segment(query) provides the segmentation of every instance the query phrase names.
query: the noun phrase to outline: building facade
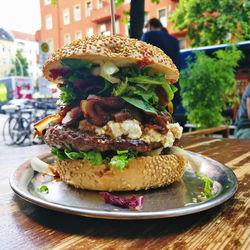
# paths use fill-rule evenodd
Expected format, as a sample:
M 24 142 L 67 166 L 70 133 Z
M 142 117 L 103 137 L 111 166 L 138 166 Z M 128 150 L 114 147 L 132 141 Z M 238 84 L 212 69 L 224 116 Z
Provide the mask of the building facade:
M 65 0 L 63 1 L 59 0 L 57 5 L 52 5 L 52 0 L 40 0 L 41 18 L 41 30 L 36 33 L 36 40 L 47 42 L 50 46 L 50 50 L 52 51 L 65 45 L 74 40 L 87 36 L 102 34 L 103 35 L 107 35 L 111 33 L 111 27 L 110 0 Z M 150 0 L 145 0 L 145 22 L 151 18 L 155 17 L 160 19 L 163 25 L 168 29 L 170 33 L 177 37 L 180 41 L 181 48 L 186 48 L 185 32 L 174 32 L 171 30 L 172 24 L 167 21 L 168 16 L 174 11 L 179 0 L 161 0 L 159 4 L 152 3 Z M 128 23 L 126 20 L 127 16 L 123 13 L 130 10 L 130 0 L 125 0 L 123 5 L 115 9 L 115 18 L 116 34 L 128 36 Z
M 40 74 L 41 74 L 39 69 L 38 68 L 37 59 L 38 61 L 38 51 L 39 49 L 37 41 L 35 39 L 35 35 L 16 31 L 10 31 L 10 33 L 14 39 L 15 49 L 15 51 L 20 50 L 22 51 L 22 55 L 27 59 L 28 65 L 28 73 L 30 78 L 31 76 L 31 79 L 36 80 Z
M 13 37 L 5 30 L 2 28 L 0 28 L 0 78 L 3 78 L 9 75 L 10 72 L 13 67 L 14 63 L 15 55 L 15 46 Z

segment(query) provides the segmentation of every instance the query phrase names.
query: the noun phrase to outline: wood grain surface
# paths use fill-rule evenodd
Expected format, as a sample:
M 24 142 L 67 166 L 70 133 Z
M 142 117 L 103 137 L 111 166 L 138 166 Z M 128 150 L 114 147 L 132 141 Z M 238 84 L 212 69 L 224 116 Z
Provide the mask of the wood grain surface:
M 34 205 L 18 197 L 9 186 L 9 176 L 19 165 L 29 159 L 34 155 L 40 155 L 50 150 L 45 145 L 24 147 L 5 147 L 0 153 L 0 164 L 1 168 L 0 183 L 0 249 L 108 249 L 250 249 L 250 236 L 249 209 L 250 197 L 249 183 L 250 175 L 250 140 L 223 139 L 207 137 L 185 136 L 181 141 L 182 148 L 199 153 L 219 161 L 233 169 L 239 181 L 239 187 L 237 193 L 229 200 L 221 205 L 203 212 L 179 217 L 152 220 L 130 221 L 109 220 L 89 218 L 57 212 Z

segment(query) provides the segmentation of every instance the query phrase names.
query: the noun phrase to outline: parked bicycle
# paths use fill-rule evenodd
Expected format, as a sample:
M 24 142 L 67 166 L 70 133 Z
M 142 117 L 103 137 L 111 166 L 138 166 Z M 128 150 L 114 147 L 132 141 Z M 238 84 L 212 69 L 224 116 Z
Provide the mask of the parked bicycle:
M 5 122 L 3 128 L 3 140 L 6 145 L 19 145 L 23 144 L 28 141 L 28 144 L 36 143 L 43 143 L 39 138 L 34 141 L 33 138 L 34 130 L 32 125 L 50 114 L 50 107 L 44 103 L 39 102 L 35 101 L 30 101 L 29 105 L 26 105 L 23 107 L 19 105 L 7 105 L 4 110 L 9 116 Z

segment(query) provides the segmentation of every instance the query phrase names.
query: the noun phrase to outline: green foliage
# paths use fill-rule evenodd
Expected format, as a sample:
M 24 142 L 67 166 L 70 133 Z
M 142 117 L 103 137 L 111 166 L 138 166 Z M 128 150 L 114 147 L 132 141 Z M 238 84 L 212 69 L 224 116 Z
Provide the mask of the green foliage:
M 13 75 L 20 76 L 28 76 L 28 64 L 27 59 L 23 56 L 22 51 L 23 50 L 17 50 L 16 53 L 16 57 L 14 63 L 15 66 L 11 69 L 10 74 L 10 76 L 15 76 Z
M 234 68 L 238 65 L 238 61 L 242 58 L 242 52 L 234 47 L 229 48 L 231 49 L 224 50 L 220 50 L 214 53 L 214 57 L 210 57 L 200 52 L 196 52 L 196 59 L 193 63 L 189 60 L 188 67 L 181 72 L 181 77 L 180 81 L 181 91 L 184 106 L 187 110 L 187 117 L 189 122 L 196 125 L 199 128 L 205 128 L 218 126 L 226 120 L 222 115 L 222 111 L 226 104 L 230 102 L 236 86 L 236 82 L 234 72 Z
M 202 0 L 204 1 L 196 0 L 180 0 L 177 8 L 174 14 L 169 19 L 174 22 L 174 28 L 180 30 L 188 29 L 187 37 L 191 40 L 192 47 L 200 46 L 204 46 L 228 42 L 228 38 L 227 37 L 230 32 L 231 36 L 231 41 L 236 42 L 250 39 L 250 5 L 248 0 Z

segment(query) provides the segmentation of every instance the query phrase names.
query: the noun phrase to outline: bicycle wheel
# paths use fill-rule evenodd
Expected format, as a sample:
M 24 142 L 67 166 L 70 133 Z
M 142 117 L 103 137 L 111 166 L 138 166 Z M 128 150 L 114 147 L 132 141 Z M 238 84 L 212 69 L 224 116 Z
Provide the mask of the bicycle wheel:
M 13 145 L 15 143 L 12 137 L 11 133 L 10 124 L 12 124 L 12 122 L 13 118 L 11 117 L 9 117 L 5 122 L 3 128 L 3 139 L 5 144 L 8 145 Z
M 11 133 L 10 133 L 13 140 L 15 144 L 20 145 L 24 142 L 26 138 L 29 138 L 30 134 L 30 130 L 29 126 L 30 126 L 29 122 L 26 118 L 22 117 L 18 117 L 20 118 L 14 118 L 15 120 L 11 125 Z

